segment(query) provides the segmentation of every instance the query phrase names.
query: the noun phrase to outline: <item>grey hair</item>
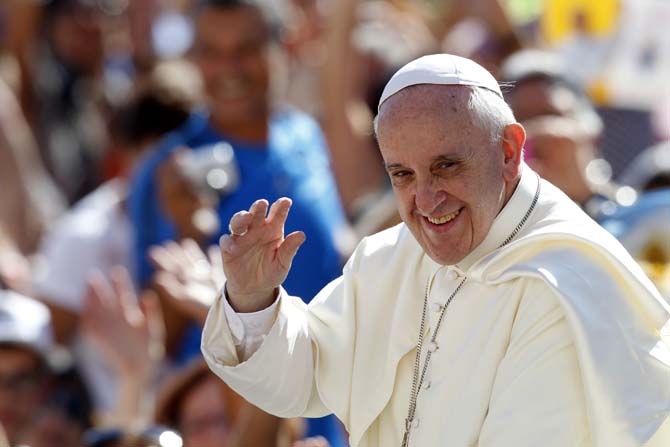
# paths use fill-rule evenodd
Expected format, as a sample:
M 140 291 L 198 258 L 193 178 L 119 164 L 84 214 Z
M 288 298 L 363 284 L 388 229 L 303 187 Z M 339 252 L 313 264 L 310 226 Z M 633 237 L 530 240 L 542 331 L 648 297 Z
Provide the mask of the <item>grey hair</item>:
M 499 95 L 492 91 L 481 87 L 469 87 L 470 91 L 467 106 L 473 124 L 484 132 L 489 132 L 490 136 L 492 142 L 497 142 L 501 140 L 505 126 L 516 122 L 513 112 L 507 103 Z
M 467 107 L 472 123 L 478 128 L 484 132 L 489 132 L 490 136 L 492 142 L 498 142 L 502 137 L 505 126 L 517 122 L 510 107 L 499 95 L 489 89 L 473 86 L 466 86 L 470 93 L 468 98 Z M 378 115 L 375 115 L 373 122 L 374 135 L 378 134 Z

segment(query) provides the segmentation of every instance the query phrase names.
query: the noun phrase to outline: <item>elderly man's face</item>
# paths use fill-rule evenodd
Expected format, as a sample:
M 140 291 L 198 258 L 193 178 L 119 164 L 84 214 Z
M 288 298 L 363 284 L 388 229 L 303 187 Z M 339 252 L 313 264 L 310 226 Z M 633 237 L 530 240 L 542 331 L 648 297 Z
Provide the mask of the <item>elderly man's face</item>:
M 414 236 L 431 258 L 442 265 L 456 264 L 479 245 L 487 235 L 496 216 L 510 197 L 518 181 L 520 153 L 524 137 L 523 129 L 518 125 L 507 126 L 502 141 L 493 142 L 490 134 L 473 125 L 467 108 L 468 88 L 453 86 L 418 85 L 407 88 L 388 99 L 382 107 L 379 115 L 378 138 L 382 155 L 394 189 L 400 214 Z

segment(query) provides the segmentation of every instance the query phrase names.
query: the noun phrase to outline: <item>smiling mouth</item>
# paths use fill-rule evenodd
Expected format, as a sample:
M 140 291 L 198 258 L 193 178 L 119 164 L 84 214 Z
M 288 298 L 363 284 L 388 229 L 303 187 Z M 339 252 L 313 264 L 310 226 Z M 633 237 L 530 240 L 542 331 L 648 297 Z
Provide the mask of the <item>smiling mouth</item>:
M 241 79 L 231 79 L 227 80 L 222 80 L 217 83 L 216 89 L 216 93 L 219 98 L 224 99 L 235 99 L 244 98 L 248 93 L 248 83 Z
M 449 214 L 439 217 L 434 218 L 430 217 L 426 217 L 427 220 L 431 223 L 437 225 L 441 225 L 451 221 L 457 217 L 460 213 L 460 209 Z

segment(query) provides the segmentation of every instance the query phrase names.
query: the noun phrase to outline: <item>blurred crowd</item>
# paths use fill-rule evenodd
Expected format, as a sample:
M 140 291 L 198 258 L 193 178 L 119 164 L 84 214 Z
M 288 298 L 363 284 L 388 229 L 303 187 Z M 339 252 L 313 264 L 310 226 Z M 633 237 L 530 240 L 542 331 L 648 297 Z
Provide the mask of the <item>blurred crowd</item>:
M 0 446 L 63 447 L 159 446 L 166 447 L 338 447 L 346 445 L 346 434 L 335 418 L 282 420 L 253 407 L 209 372 L 200 355 L 200 335 L 209 308 L 225 281 L 216 244 L 232 214 L 260 198 L 290 197 L 293 203 L 285 231 L 304 230 L 307 236 L 284 287 L 307 300 L 339 274 L 344 261 L 361 238 L 400 222 L 372 130 L 377 101 L 389 76 L 404 63 L 423 54 L 446 52 L 469 57 L 481 63 L 502 81 L 507 100 L 526 130 L 525 162 L 559 188 L 622 241 L 670 302 L 670 34 L 662 32 L 670 17 L 670 4 L 662 0 L 73 0 L 1 0 L 0 17 Z

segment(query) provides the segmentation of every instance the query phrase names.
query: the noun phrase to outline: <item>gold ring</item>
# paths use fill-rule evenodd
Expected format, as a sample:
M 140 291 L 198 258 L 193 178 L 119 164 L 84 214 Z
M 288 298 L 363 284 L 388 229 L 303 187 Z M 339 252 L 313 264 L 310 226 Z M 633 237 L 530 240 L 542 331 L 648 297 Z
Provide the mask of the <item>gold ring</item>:
M 244 232 L 240 233 L 236 233 L 233 229 L 229 222 L 228 228 L 231 235 L 232 236 L 238 236 L 240 237 L 246 235 L 248 231 L 248 227 Z

